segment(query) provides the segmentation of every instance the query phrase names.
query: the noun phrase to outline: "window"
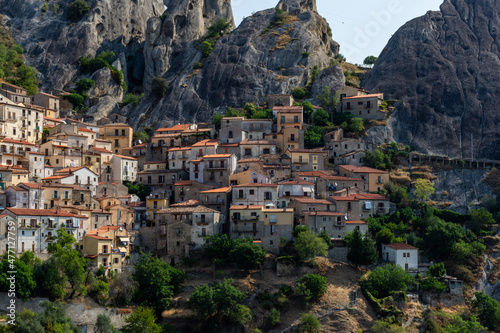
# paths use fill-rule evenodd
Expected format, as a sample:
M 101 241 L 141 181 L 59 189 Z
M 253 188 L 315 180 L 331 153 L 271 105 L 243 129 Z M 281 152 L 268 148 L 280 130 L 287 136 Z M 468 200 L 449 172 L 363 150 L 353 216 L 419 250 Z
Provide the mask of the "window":
M 255 192 L 252 188 L 250 191 L 249 189 L 249 194 L 252 195 L 256 194 L 255 193 Z
M 252 149 L 250 148 L 245 148 L 245 155 L 251 155 L 252 153 Z
M 300 118 L 298 116 L 294 116 L 294 123 L 298 123 L 299 122 L 298 118 Z
M 281 123 L 285 123 L 286 121 L 285 120 L 285 116 L 281 116 L 280 119 L 281 117 L 280 121 L 281 119 Z

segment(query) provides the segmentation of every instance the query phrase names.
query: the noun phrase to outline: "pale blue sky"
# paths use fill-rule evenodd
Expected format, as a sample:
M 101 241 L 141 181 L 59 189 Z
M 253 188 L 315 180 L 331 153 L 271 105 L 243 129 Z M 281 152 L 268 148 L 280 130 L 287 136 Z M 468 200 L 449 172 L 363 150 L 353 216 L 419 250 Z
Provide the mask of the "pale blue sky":
M 362 63 L 365 57 L 369 55 L 378 56 L 383 49 L 394 32 L 408 21 L 424 14 L 429 10 L 438 10 L 443 0 L 421 0 L 417 1 L 399 0 L 317 0 L 318 11 L 321 16 L 325 17 L 332 29 L 334 40 L 340 44 L 340 53 L 346 56 L 348 61 L 354 63 Z M 244 17 L 249 16 L 254 12 L 276 6 L 279 0 L 232 0 L 232 6 L 236 24 L 238 25 Z

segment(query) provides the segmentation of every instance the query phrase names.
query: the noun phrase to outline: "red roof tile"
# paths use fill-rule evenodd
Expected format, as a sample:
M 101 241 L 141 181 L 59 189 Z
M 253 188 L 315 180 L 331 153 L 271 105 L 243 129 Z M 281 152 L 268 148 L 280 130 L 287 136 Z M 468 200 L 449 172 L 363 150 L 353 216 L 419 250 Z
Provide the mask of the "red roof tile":
M 339 168 L 344 169 L 350 172 L 359 173 L 375 173 L 388 174 L 388 172 L 386 171 L 376 169 L 368 167 L 363 166 L 345 165 L 340 165 Z
M 415 247 L 404 243 L 393 243 L 389 244 L 384 244 L 388 247 L 398 250 L 402 249 L 413 250 L 417 250 L 419 249 Z

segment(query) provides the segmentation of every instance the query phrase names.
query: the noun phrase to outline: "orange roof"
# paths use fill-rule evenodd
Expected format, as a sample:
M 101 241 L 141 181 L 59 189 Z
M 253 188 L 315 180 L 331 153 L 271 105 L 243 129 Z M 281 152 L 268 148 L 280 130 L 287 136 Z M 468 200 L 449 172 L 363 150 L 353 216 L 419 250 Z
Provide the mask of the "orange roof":
M 120 157 L 120 158 L 132 160 L 137 161 L 137 158 L 129 157 L 130 156 L 120 155 L 115 154 L 112 156 L 116 157 Z
M 397 250 L 402 249 L 413 250 L 417 250 L 419 249 L 415 247 L 404 243 L 393 243 L 389 244 L 385 244 L 386 246 Z
M 24 183 L 20 183 L 20 185 L 23 185 L 32 189 L 37 189 L 41 187 L 41 184 L 36 183 L 22 182 Z
M 29 151 L 26 153 L 30 154 L 41 155 L 45 156 L 45 154 L 43 153 L 37 152 Z
M 249 183 L 245 184 L 236 185 L 233 187 L 278 187 L 278 184 L 274 184 L 258 183 Z
M 16 215 L 35 216 L 50 216 L 69 217 L 88 218 L 87 216 L 75 214 L 64 210 L 48 209 L 37 209 L 17 208 L 8 208 L 6 209 L 12 212 L 12 213 Z
M 383 94 L 381 93 L 377 93 L 379 94 L 371 94 L 355 96 L 348 97 L 344 97 L 343 100 L 358 99 L 368 98 L 377 97 L 382 98 Z
M 96 132 L 86 128 L 80 127 L 79 126 L 78 131 L 93 133 L 97 133 Z
M 100 152 L 108 153 L 112 153 L 112 152 L 104 148 L 93 147 L 91 148 Z
M 218 188 L 204 191 L 200 191 L 200 195 L 202 192 L 203 194 L 208 193 L 226 193 L 231 190 L 231 187 L 221 187 L 223 188 Z
M 181 131 L 185 130 L 189 128 L 190 124 L 177 124 L 172 127 L 168 128 L 160 128 L 155 131 L 156 132 L 174 131 Z
M 320 178 L 328 180 L 339 181 L 365 181 L 361 178 L 346 177 L 340 176 L 333 176 L 323 175 L 325 176 L 320 176 Z
M 87 234 L 86 237 L 88 237 L 100 240 L 112 241 L 112 239 L 107 237 L 104 237 L 96 235 L 91 234 Z
M 53 118 L 44 116 L 43 118 L 46 120 L 58 123 L 63 123 L 65 122 L 58 119 Z
M 260 205 L 234 205 L 229 208 L 232 210 L 237 210 L 235 209 L 242 210 L 260 210 L 264 207 Z
M 367 222 L 359 220 L 348 220 L 344 222 L 347 224 L 367 224 Z
M 228 158 L 232 156 L 232 154 L 208 154 L 210 155 L 205 155 L 204 154 L 203 159 L 212 158 Z
M 191 147 L 174 147 L 176 148 L 172 148 L 168 149 L 169 153 L 171 151 L 184 151 L 191 150 Z
M 386 171 L 376 169 L 368 167 L 363 166 L 345 165 L 341 165 L 338 167 L 346 170 L 350 172 L 363 173 L 375 173 L 388 174 L 388 172 Z
M 68 168 L 64 168 L 54 172 L 57 174 L 65 174 L 77 171 L 84 168 L 85 167 L 70 167 Z
M 105 232 L 114 231 L 118 230 L 120 227 L 121 226 L 102 226 L 97 229 L 97 233 Z
M 218 144 L 219 142 L 219 140 L 215 139 L 206 139 L 201 141 L 200 141 L 192 145 L 192 147 L 197 147 L 210 146 L 214 146 Z
M 382 195 L 378 194 L 352 194 L 354 195 L 342 196 L 333 196 L 328 198 L 337 201 L 351 201 L 370 200 L 377 200 L 386 201 L 390 200 L 386 197 Z
M 24 144 L 22 145 L 36 146 L 35 144 L 22 140 L 17 140 L 8 138 L 4 138 L 2 141 L 2 142 L 9 143 Z
M 295 201 L 302 203 L 313 204 L 331 205 L 333 203 L 329 201 L 324 199 L 316 199 L 305 197 L 297 197 L 290 200 Z
M 47 164 L 46 163 L 44 167 L 47 168 L 54 168 L 54 167 Z
M 320 149 L 289 149 L 291 148 L 287 149 L 287 150 L 293 153 L 295 152 L 298 153 L 309 153 L 320 154 L 324 154 L 325 152 L 324 150 Z
M 303 180 L 302 181 L 294 180 L 295 181 L 290 181 L 279 183 L 281 185 L 314 185 L 314 183 L 312 182 L 307 181 Z
M 301 172 L 296 172 L 297 177 L 298 176 L 309 177 L 322 177 L 327 175 L 324 172 L 320 171 L 303 171 Z
M 51 176 L 41 179 L 44 180 L 60 179 L 65 178 L 70 176 L 72 175 L 62 175 L 58 176 Z

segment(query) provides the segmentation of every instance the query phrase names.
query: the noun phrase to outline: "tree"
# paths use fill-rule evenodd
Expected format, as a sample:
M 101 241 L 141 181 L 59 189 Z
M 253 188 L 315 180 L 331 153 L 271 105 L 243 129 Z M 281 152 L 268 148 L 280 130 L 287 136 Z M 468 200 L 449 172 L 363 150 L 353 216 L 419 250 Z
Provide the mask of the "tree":
M 387 181 L 384 185 L 384 189 L 390 201 L 390 202 L 394 202 L 396 205 L 400 205 L 402 202 L 408 198 L 406 187 L 395 184 L 390 181 Z M 366 160 L 366 156 L 365 154 L 365 158 Z
M 134 185 L 130 183 L 125 183 L 125 184 L 128 188 L 128 193 L 131 194 L 135 194 L 143 201 L 145 201 L 147 196 L 151 193 L 151 188 L 148 186 L 144 184 L 140 183 Z
M 363 64 L 366 65 L 371 66 L 371 67 L 375 64 L 378 59 L 377 57 L 373 56 L 367 56 L 364 60 Z
M 327 278 L 323 276 L 316 274 L 308 274 L 300 278 L 297 282 L 296 289 L 303 290 L 307 291 L 306 303 L 310 299 L 315 300 L 319 299 L 322 295 L 326 294 L 327 290 Z
M 80 80 L 75 83 L 77 93 L 85 97 L 89 89 L 93 87 L 95 83 L 95 81 L 91 79 L 85 78 L 81 78 Z
M 399 291 L 406 291 L 410 283 L 414 283 L 414 277 L 408 273 L 399 265 L 387 264 L 383 267 L 378 267 L 367 276 L 369 277 L 364 277 L 361 281 L 361 285 L 363 289 L 371 293 L 375 298 L 384 298 L 391 295 L 392 292 Z
M 214 38 L 219 38 L 229 33 L 231 29 L 231 24 L 228 22 L 223 18 L 220 18 L 214 22 L 208 29 L 208 36 Z
M 243 326 L 244 327 L 248 327 L 252 321 L 252 312 L 250 308 L 244 305 L 238 304 L 236 304 L 233 311 L 231 312 L 230 316 L 232 321 Z
M 414 195 L 422 201 L 426 200 L 429 196 L 433 194 L 435 191 L 433 184 L 427 179 L 424 179 L 420 178 L 416 180 Z
M 121 329 L 123 333 L 134 333 L 138 332 L 151 333 L 162 333 L 162 327 L 156 323 L 156 317 L 154 312 L 152 309 L 140 306 L 139 306 L 134 313 L 133 313 L 125 319 L 126 325 Z
M 85 99 L 82 95 L 74 93 L 75 94 L 72 94 L 64 95 L 64 99 L 65 99 L 71 103 L 73 105 L 73 109 L 80 109 L 83 105 Z
M 382 320 L 377 320 L 370 330 L 375 333 L 403 333 L 406 331 L 399 325 L 395 324 Z
M 462 317 L 458 316 L 454 316 L 452 323 L 447 326 L 444 330 L 445 333 L 461 333 L 465 332 L 470 333 L 483 333 L 486 329 L 478 322 L 476 317 L 472 316 L 467 320 L 462 319 Z
M 233 280 L 227 279 L 220 283 L 216 283 L 212 286 L 204 285 L 196 287 L 188 302 L 188 306 L 195 311 L 200 318 L 204 320 L 207 320 L 211 318 L 220 319 L 229 315 L 236 305 L 244 299 L 245 294 L 232 285 Z
M 478 208 L 480 209 L 476 209 L 471 212 L 471 217 L 468 222 L 467 224 L 468 228 L 472 230 L 474 233 L 479 234 L 481 229 L 482 229 L 495 223 L 496 222 L 493 216 L 490 212 L 483 208 Z
M 2 261 L 0 263 L 0 291 L 5 292 L 10 292 L 12 282 L 11 277 L 14 276 L 15 289 L 17 296 L 24 300 L 25 300 L 34 295 L 37 285 L 34 276 L 34 268 L 16 257 L 10 259 L 7 251 L 3 257 Z M 8 273 L 15 270 L 16 274 Z M 13 263 L 14 268 L 10 267 Z
M 205 42 L 204 40 L 200 46 L 200 48 L 202 52 L 204 57 L 208 57 L 213 50 L 213 44 L 209 41 L 205 40 Z
M 317 126 L 310 126 L 304 133 L 304 143 L 306 148 L 310 148 L 310 149 L 323 146 L 324 144 L 324 139 L 323 137 L 325 133 L 325 129 L 321 127 Z
M 214 113 L 211 118 L 211 123 L 215 125 L 215 129 L 218 130 L 220 130 L 221 126 L 221 122 L 223 117 L 223 115 L 219 113 Z
M 452 246 L 460 240 L 463 235 L 463 231 L 460 225 L 453 223 L 444 221 L 436 217 L 428 220 L 428 226 L 424 238 L 423 246 L 432 257 L 439 258 L 446 258 L 449 253 Z
M 490 297 L 486 294 L 482 292 L 475 292 L 475 299 L 473 299 L 471 303 L 473 308 L 478 314 L 479 318 L 484 325 L 490 330 L 494 330 L 500 320 L 500 304 L 494 299 Z
M 444 263 L 440 262 L 442 263 L 437 263 L 429 267 L 428 271 L 426 272 L 427 276 L 439 278 L 441 278 L 446 275 L 446 270 L 444 266 Z
M 390 171 L 392 168 L 392 163 L 391 158 L 390 156 L 385 154 L 381 151 L 377 149 L 376 149 L 374 153 L 367 151 L 365 152 L 364 161 L 364 165 L 370 167 L 381 170 Z
M 393 243 L 395 238 L 394 234 L 391 230 L 386 227 L 385 227 L 377 233 L 375 238 L 376 238 L 377 247 L 380 249 L 381 248 L 381 244 L 389 244 Z
M 45 301 L 39 304 L 43 310 L 39 313 L 36 314 L 28 310 L 21 312 L 21 316 L 16 316 L 16 327 L 15 332 L 30 333 L 42 333 L 46 332 L 61 333 L 78 333 L 82 331 L 78 327 L 66 314 L 64 305 L 58 301 L 56 302 Z
M 256 269 L 259 267 L 266 255 L 266 251 L 260 246 L 252 242 L 246 241 L 242 241 L 236 242 L 234 248 L 230 251 L 230 255 L 233 260 L 240 269 L 248 270 L 252 269 Z
M 175 291 L 179 290 L 182 282 L 186 279 L 186 275 L 184 271 L 174 268 L 159 258 L 153 256 L 151 253 L 142 255 L 134 265 L 135 270 L 132 276 L 137 284 L 137 289 L 134 295 L 135 302 L 144 306 L 151 307 L 160 315 L 170 305 L 170 301 Z
M 322 93 L 317 97 L 320 101 L 322 103 L 322 107 L 327 110 L 331 112 L 335 111 L 337 107 L 338 99 L 338 94 L 333 95 L 331 92 L 331 88 L 328 86 L 326 86 L 322 88 Z
M 292 90 L 292 95 L 295 99 L 300 100 L 302 100 L 307 95 L 307 91 L 303 88 L 299 87 L 297 87 Z
M 301 315 L 301 319 L 300 332 L 303 333 L 317 333 L 321 332 L 321 328 L 322 326 L 320 322 L 313 314 L 309 313 L 304 313 Z
M 209 258 L 214 259 L 223 259 L 228 257 L 230 252 L 233 248 L 234 242 L 227 234 L 216 234 L 211 236 L 207 236 L 204 238 L 205 246 L 205 252 Z
M 326 256 L 327 254 L 328 246 L 324 240 L 315 233 L 308 229 L 307 231 L 303 231 L 299 233 L 294 243 L 294 247 L 298 254 L 301 260 L 306 261 L 310 259 L 313 259 L 317 256 Z
M 329 113 L 322 109 L 317 109 L 313 114 L 313 124 L 316 126 L 326 126 L 330 125 L 329 118 L 330 118 Z
M 308 101 L 304 101 L 299 104 L 303 106 L 304 121 L 308 123 L 309 123 L 312 118 L 312 116 L 314 112 L 314 106 Z
M 363 120 L 360 118 L 356 118 L 356 117 L 350 119 L 349 130 L 354 133 L 359 134 L 363 131 L 364 127 L 363 124 Z
M 96 328 L 95 333 L 114 333 L 114 329 L 112 325 L 109 317 L 104 314 L 100 314 L 97 316 L 96 325 L 95 323 Z
M 83 295 L 86 294 L 85 279 L 85 273 L 87 269 L 87 263 L 85 258 L 81 256 L 80 252 L 76 248 L 77 244 L 75 238 L 64 229 L 60 227 L 57 231 L 57 242 L 48 244 L 48 252 L 52 254 L 55 259 L 57 266 L 63 273 L 66 276 L 67 280 L 71 286 L 72 292 L 70 298 L 77 292 Z
M 65 288 L 67 281 L 66 276 L 60 272 L 58 264 L 55 258 L 53 256 L 47 260 L 35 266 L 35 278 L 37 282 L 38 294 L 44 294 L 48 295 L 52 299 L 63 299 L 66 294 Z
M 271 324 L 273 327 L 278 325 L 281 323 L 280 316 L 280 311 L 278 310 L 279 309 L 273 308 L 270 316 Z
M 347 244 L 347 251 L 348 249 L 347 257 L 349 261 L 356 265 L 368 265 L 372 264 L 376 261 L 378 257 L 378 253 L 374 244 L 368 232 L 363 236 L 359 229 L 354 229 L 354 231 L 349 235 L 345 237 Z
M 168 83 L 166 79 L 160 76 L 156 76 L 152 78 L 151 86 L 151 90 L 156 97 L 161 98 L 166 94 L 168 87 Z
M 75 22 L 80 20 L 83 16 L 85 14 L 90 11 L 90 7 L 85 0 L 75 0 L 67 6 L 66 11 L 66 15 L 68 19 Z

